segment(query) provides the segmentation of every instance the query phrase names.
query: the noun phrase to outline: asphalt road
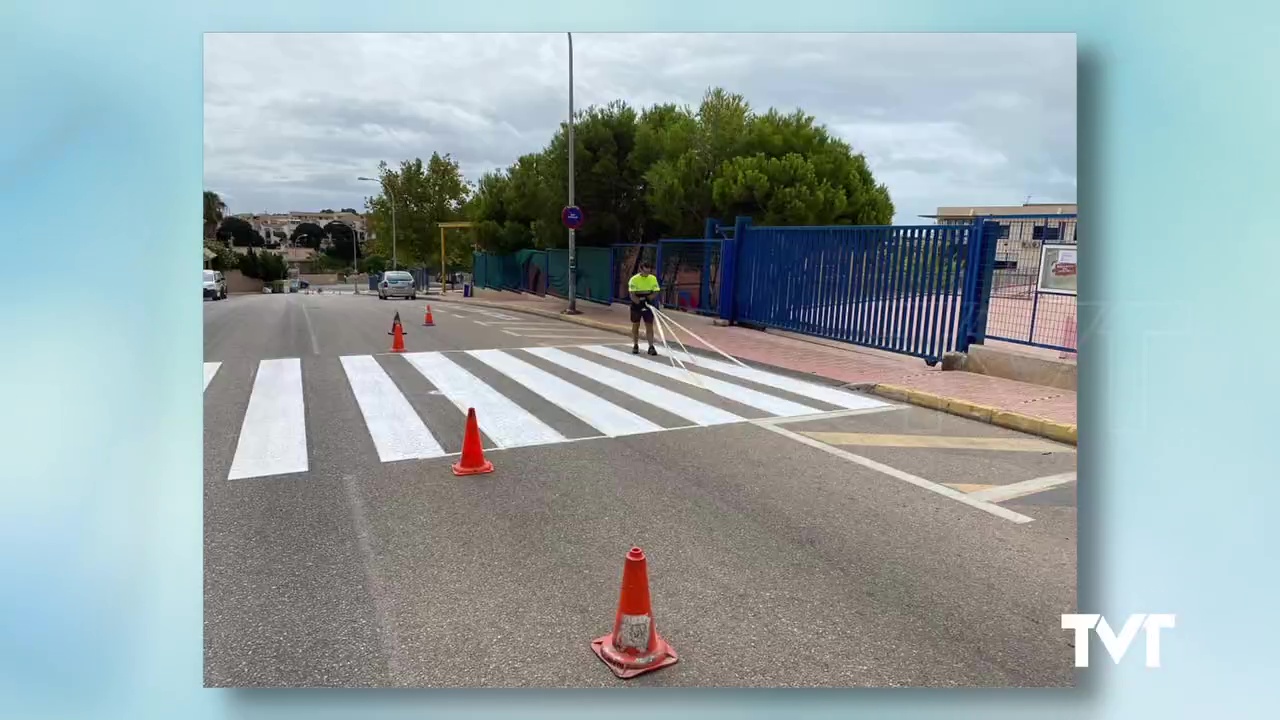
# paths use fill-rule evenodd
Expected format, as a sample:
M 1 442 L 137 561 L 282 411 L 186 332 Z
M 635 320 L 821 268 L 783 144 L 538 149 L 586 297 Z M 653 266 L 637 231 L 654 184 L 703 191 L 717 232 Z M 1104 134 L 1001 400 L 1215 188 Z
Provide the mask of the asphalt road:
M 390 686 L 1073 686 L 1071 635 L 1060 629 L 1060 614 L 1076 611 L 1075 483 L 1051 479 L 1075 472 L 1075 450 L 922 409 L 793 385 L 785 373 L 744 377 L 716 367 L 674 370 L 667 359 L 632 358 L 616 336 L 549 320 L 435 303 L 432 327 L 422 327 L 425 303 L 329 295 L 245 295 L 205 304 L 205 683 L 215 687 Z M 679 664 L 627 681 L 617 680 L 590 650 L 590 641 L 612 629 L 624 556 L 634 544 L 646 550 L 657 628 L 681 656 Z M 477 402 L 492 474 L 459 479 L 449 471 L 463 443 L 464 416 L 457 398 Z M 389 354 L 391 317 L 398 310 L 407 333 L 405 355 Z

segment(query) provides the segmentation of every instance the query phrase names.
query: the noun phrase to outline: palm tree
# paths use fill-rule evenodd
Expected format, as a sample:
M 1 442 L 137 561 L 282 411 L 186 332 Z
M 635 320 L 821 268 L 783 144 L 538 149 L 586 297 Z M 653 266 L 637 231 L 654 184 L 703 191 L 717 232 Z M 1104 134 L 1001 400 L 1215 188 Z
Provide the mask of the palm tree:
M 204 238 L 209 239 L 214 238 L 218 227 L 224 217 L 227 206 L 217 192 L 205 190 L 203 194 L 203 204 Z

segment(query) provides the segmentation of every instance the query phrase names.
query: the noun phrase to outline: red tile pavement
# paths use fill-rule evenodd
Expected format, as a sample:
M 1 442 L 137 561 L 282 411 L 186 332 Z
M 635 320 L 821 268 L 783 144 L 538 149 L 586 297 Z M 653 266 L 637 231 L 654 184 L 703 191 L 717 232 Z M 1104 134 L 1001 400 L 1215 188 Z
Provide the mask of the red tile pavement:
M 922 360 L 864 349 L 856 346 L 804 340 L 769 332 L 713 325 L 710 318 L 674 312 L 669 315 L 711 345 L 732 356 L 794 371 L 809 373 L 847 383 L 877 383 L 890 384 L 1063 423 L 1077 424 L 1076 392 L 982 375 L 928 367 Z M 459 292 L 446 295 L 444 299 L 461 303 L 476 301 L 488 305 L 498 304 L 508 309 L 558 313 L 566 307 L 565 300 L 477 289 L 473 298 L 465 300 Z M 606 306 L 579 301 L 580 318 L 613 326 L 629 333 L 628 309 L 623 305 Z M 688 345 L 706 348 L 705 344 L 683 334 L 680 339 Z

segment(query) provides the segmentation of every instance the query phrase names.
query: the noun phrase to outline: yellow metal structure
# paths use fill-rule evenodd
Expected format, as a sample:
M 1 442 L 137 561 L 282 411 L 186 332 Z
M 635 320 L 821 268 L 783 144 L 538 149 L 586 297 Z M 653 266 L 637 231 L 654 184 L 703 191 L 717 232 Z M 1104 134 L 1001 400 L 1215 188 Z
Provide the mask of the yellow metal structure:
M 469 228 L 473 227 L 473 223 L 466 221 L 458 221 L 454 222 L 446 222 L 438 223 L 441 234 L 441 295 L 446 292 L 446 248 L 445 241 L 447 229 L 456 229 Z

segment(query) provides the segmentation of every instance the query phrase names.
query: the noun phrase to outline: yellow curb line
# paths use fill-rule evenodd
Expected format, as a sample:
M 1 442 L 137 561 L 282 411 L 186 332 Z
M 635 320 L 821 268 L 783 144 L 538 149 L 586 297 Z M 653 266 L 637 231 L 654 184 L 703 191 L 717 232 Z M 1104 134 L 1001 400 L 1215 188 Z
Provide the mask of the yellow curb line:
M 1077 426 L 1036 417 L 899 386 L 874 383 L 860 383 L 845 387 L 872 393 L 887 399 L 903 402 L 1042 437 L 1073 446 L 1077 445 Z M 535 308 L 515 308 L 508 305 L 480 300 L 459 300 L 439 298 L 441 302 L 481 306 L 486 308 L 524 313 L 568 322 L 626 336 L 630 336 L 630 328 Z
M 847 386 L 886 398 L 935 410 L 1037 436 L 1073 446 L 1077 446 L 1077 425 L 1058 422 L 1020 413 L 1005 410 L 899 386 L 875 383 L 862 383 Z

